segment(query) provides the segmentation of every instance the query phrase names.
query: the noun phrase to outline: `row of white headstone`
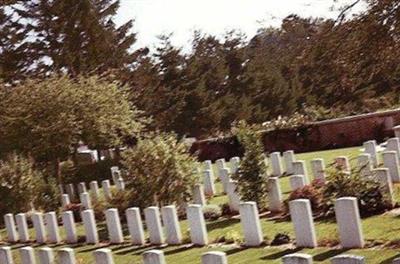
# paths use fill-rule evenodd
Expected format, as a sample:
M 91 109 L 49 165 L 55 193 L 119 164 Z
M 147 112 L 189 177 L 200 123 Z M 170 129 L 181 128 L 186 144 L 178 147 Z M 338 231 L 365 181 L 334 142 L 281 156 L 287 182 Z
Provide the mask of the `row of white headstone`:
M 366 261 L 364 257 L 360 256 L 353 255 L 347 254 L 342 254 L 344 255 L 339 255 L 335 256 L 330 259 L 331 264 L 366 264 Z M 300 253 L 296 253 L 294 254 L 290 254 L 283 257 L 282 260 L 283 264 L 313 264 L 313 258 L 311 255 L 307 254 Z M 392 261 L 392 264 L 400 264 L 400 258 L 397 258 Z

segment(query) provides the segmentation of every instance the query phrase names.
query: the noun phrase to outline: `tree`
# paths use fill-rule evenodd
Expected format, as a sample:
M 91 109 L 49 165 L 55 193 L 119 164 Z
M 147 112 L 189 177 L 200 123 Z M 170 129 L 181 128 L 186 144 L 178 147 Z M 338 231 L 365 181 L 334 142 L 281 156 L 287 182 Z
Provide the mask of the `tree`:
M 106 82 L 96 77 L 71 79 L 65 76 L 48 78 L 44 80 L 28 80 L 22 84 L 12 89 L 5 85 L 0 86 L 0 96 L 3 100 L 0 105 L 2 112 L 0 116 L 0 142 L 5 152 L 14 151 L 21 152 L 31 156 L 38 162 L 53 162 L 55 170 L 55 174 L 59 175 L 59 162 L 71 155 L 81 140 L 93 148 L 108 148 L 122 146 L 125 138 L 137 136 L 143 128 L 146 121 L 141 112 L 128 102 L 126 92 L 114 83 Z
M 243 121 L 241 121 L 232 129 L 233 134 L 238 138 L 239 142 L 244 148 L 245 152 L 239 166 L 238 171 L 234 174 L 232 178 L 238 181 L 238 191 L 244 201 L 252 201 L 256 202 L 259 208 L 265 208 L 266 204 L 268 191 L 267 178 L 267 168 L 265 162 L 265 156 L 263 151 L 263 147 L 260 136 L 261 134 Z
M 196 165 L 195 158 L 189 154 L 187 147 L 184 143 L 177 140 L 176 135 L 161 133 L 156 135 L 152 135 L 140 139 L 135 147 L 127 150 L 122 153 L 122 163 L 123 167 L 126 171 L 124 178 L 126 181 L 127 190 L 130 190 L 133 195 L 131 199 L 133 205 L 143 208 L 154 205 L 161 205 L 176 204 L 182 207 L 190 198 L 194 184 L 198 181 L 197 176 L 194 172 Z
M 135 61 L 135 55 L 129 50 L 136 40 L 135 34 L 131 32 L 133 22 L 129 21 L 118 28 L 112 19 L 119 7 L 119 1 L 111 0 L 74 0 L 70 1 L 58 0 L 40 0 L 38 1 L 26 1 L 19 5 L 14 7 L 16 14 L 27 21 L 26 26 L 29 30 L 29 37 L 33 40 L 29 48 L 34 57 L 33 71 L 35 75 L 40 74 L 45 75 L 49 73 L 66 73 L 71 76 L 77 76 L 81 74 L 101 74 L 113 70 L 118 71 L 126 68 Z

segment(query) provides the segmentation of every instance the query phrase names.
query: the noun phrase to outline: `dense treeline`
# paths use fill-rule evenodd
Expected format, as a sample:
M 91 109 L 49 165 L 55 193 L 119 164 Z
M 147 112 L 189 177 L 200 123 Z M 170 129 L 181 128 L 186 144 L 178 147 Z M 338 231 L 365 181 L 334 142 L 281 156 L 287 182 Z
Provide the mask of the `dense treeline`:
M 346 18 L 346 10 L 335 20 L 301 17 L 293 15 L 284 19 L 280 28 L 263 28 L 249 41 L 242 35 L 236 32 L 228 32 L 223 40 L 197 31 L 193 37 L 191 53 L 184 53 L 181 48 L 171 45 L 170 36 L 163 36 L 158 48 L 152 53 L 147 47 L 134 51 L 130 50 L 136 39 L 132 20 L 119 27 L 112 21 L 119 7 L 119 1 L 105 0 L 76 0 L 72 1 L 54 0 L 20 1 L 16 0 L 4 3 L 0 9 L 0 78 L 9 84 L 15 85 L 27 78 L 43 78 L 54 73 L 64 73 L 74 77 L 81 75 L 101 75 L 120 82 L 128 87 L 131 103 L 154 118 L 153 127 L 166 131 L 174 131 L 181 135 L 204 137 L 228 130 L 234 121 L 245 120 L 250 123 L 261 123 L 281 115 L 290 115 L 296 112 L 313 112 L 319 118 L 362 112 L 391 107 L 399 103 L 400 75 L 400 35 L 400 2 L 393 0 L 368 0 L 368 10 L 350 19 Z

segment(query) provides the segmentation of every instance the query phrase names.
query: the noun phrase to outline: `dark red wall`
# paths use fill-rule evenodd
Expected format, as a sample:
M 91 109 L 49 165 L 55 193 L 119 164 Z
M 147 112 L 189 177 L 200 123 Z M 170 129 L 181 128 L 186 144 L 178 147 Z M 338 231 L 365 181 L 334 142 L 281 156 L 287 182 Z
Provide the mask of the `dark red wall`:
M 383 112 L 366 114 L 311 123 L 294 129 L 285 129 L 266 132 L 263 135 L 263 141 L 266 152 L 293 150 L 296 152 L 304 152 L 346 147 L 357 146 L 368 140 L 375 139 L 380 142 L 394 135 L 392 129 L 394 125 L 400 124 L 400 110 L 393 110 Z M 220 158 L 224 158 L 228 159 L 234 156 L 242 156 L 243 150 L 235 138 L 220 138 L 198 141 L 192 145 L 191 152 L 197 154 L 200 160 L 215 160 Z

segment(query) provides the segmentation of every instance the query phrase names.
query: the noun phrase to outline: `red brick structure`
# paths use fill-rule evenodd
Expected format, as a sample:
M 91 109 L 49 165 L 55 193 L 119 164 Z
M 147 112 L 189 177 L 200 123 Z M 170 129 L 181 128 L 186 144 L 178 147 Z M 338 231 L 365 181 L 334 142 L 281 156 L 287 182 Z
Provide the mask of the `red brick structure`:
M 298 128 L 277 130 L 264 133 L 263 138 L 264 146 L 266 152 L 293 150 L 296 152 L 304 152 L 346 147 L 357 146 L 368 140 L 375 139 L 380 142 L 394 135 L 393 128 L 394 125 L 400 124 L 400 109 L 359 115 L 310 123 Z M 233 156 L 241 156 L 243 151 L 235 138 L 225 138 L 223 139 L 210 139 L 195 142 L 191 149 L 191 153 L 197 153 L 200 160 L 224 158 L 228 159 Z

